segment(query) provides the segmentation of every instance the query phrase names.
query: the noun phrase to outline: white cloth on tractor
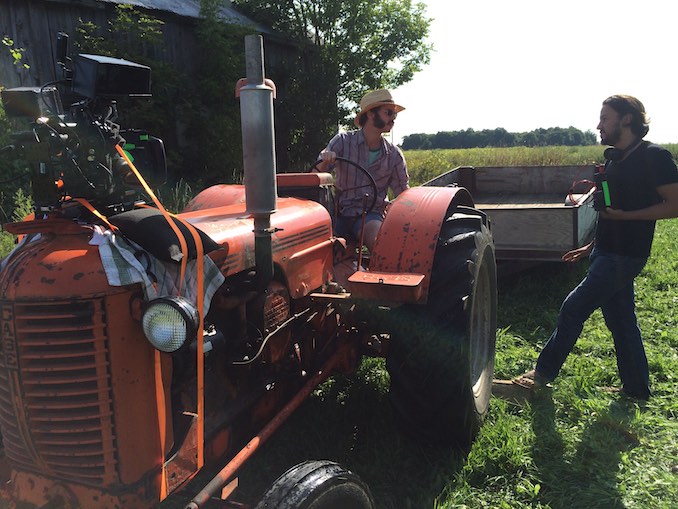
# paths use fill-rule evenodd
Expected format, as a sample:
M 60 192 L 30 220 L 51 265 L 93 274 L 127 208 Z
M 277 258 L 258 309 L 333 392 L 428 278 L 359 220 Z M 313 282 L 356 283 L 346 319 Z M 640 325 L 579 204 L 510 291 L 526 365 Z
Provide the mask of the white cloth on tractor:
M 93 236 L 89 243 L 98 246 L 101 259 L 110 286 L 122 286 L 139 283 L 144 287 L 145 296 L 149 300 L 164 296 L 179 295 L 178 286 L 180 275 L 180 264 L 161 261 L 134 243 L 111 231 L 95 227 Z M 213 295 L 225 279 L 218 268 L 208 256 L 203 256 L 204 315 L 208 312 Z M 186 268 L 181 294 L 193 303 L 197 303 L 197 260 L 188 260 Z

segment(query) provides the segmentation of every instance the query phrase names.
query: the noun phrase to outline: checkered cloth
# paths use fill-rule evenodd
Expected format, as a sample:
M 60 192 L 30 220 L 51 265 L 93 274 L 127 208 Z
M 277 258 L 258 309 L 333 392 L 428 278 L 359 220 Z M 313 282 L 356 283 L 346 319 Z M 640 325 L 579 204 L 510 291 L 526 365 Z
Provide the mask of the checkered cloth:
M 133 242 L 120 235 L 96 226 L 90 244 L 98 246 L 101 259 L 109 284 L 113 286 L 123 286 L 139 283 L 143 286 L 146 298 L 150 300 L 163 296 L 181 295 L 195 304 L 197 300 L 197 260 L 188 260 L 183 282 L 180 286 L 180 264 L 161 261 Z M 203 286 L 204 290 L 204 315 L 208 312 L 213 295 L 225 279 L 222 273 L 208 256 L 204 256 Z

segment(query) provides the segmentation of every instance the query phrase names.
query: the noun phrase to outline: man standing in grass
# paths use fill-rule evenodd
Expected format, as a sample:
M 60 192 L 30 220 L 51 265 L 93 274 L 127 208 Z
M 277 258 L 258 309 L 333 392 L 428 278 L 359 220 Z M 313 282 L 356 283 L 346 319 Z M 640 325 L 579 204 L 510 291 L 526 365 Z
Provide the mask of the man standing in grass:
M 636 98 L 625 95 L 613 95 L 603 102 L 598 127 L 602 144 L 611 146 L 605 151 L 606 163 L 605 171 L 613 201 L 599 216 L 594 241 L 588 245 L 566 253 L 563 260 L 572 262 L 590 254 L 590 265 L 586 277 L 566 298 L 561 307 L 556 327 L 539 356 L 535 368 L 514 380 L 516 384 L 531 388 L 542 386 L 555 379 L 581 333 L 584 323 L 597 308 L 601 309 L 607 326 L 613 337 L 622 387 L 618 391 L 636 399 L 646 400 L 650 397 L 649 372 L 647 360 L 635 313 L 634 280 L 644 267 L 650 254 L 656 220 L 678 217 L 678 169 L 669 151 L 643 139 L 649 130 L 648 121 L 643 104 Z

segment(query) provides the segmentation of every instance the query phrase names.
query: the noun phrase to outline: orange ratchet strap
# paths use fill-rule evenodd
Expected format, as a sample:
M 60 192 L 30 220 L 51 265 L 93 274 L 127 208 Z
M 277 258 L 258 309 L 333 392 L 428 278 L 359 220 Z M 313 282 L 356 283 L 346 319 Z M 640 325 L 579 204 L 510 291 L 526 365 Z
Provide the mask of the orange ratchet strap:
M 172 219 L 173 216 L 186 227 L 193 237 L 197 253 L 197 304 L 199 319 L 197 338 L 197 425 L 198 445 L 197 469 L 203 468 L 204 462 L 204 341 L 203 337 L 204 321 L 204 290 L 203 286 L 204 272 L 204 250 L 201 238 L 193 225 L 167 212 L 139 172 L 128 155 L 120 145 L 115 145 L 116 150 L 127 163 L 141 184 L 163 215 L 179 240 L 182 252 L 181 269 L 181 275 L 179 283 L 179 292 L 185 275 L 188 252 L 186 240 Z M 166 446 L 166 434 L 165 427 L 167 419 L 160 356 L 160 352 L 156 351 L 155 372 L 157 401 L 161 443 L 162 473 L 161 500 L 167 497 L 167 481 L 164 457 Z

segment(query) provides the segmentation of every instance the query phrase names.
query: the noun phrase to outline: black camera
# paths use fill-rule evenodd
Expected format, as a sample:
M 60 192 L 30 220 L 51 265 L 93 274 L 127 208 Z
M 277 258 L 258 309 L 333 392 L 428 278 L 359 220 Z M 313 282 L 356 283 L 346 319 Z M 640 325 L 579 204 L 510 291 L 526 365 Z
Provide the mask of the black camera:
M 73 64 L 72 91 L 76 94 L 92 99 L 98 98 L 133 97 L 151 97 L 151 71 L 149 67 L 121 59 L 96 55 L 80 54 L 75 57 Z
M 63 79 L 40 87 L 21 87 L 3 90 L 0 97 L 8 117 L 28 121 L 28 130 L 13 134 L 15 158 L 28 162 L 31 172 L 32 194 L 36 211 L 43 212 L 60 208 L 63 203 L 71 198 L 84 198 L 110 215 L 131 208 L 138 199 L 142 187 L 124 159 L 118 153 L 115 146 L 119 144 L 153 187 L 164 183 L 167 173 L 165 152 L 162 140 L 139 130 L 122 130 L 116 122 L 118 116 L 116 99 L 130 97 L 151 97 L 151 67 L 121 59 L 98 55 L 78 54 L 72 61 L 68 56 L 68 36 L 60 32 L 57 38 L 57 63 L 62 69 Z M 62 103 L 62 97 L 68 98 L 66 109 Z

